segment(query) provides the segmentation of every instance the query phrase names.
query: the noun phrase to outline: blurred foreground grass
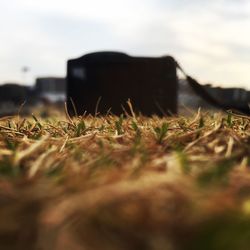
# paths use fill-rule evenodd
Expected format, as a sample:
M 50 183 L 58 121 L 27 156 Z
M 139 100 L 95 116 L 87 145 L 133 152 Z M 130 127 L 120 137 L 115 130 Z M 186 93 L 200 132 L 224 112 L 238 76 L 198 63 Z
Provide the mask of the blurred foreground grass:
M 229 114 L 199 112 L 190 117 L 147 118 L 140 116 L 110 116 L 98 117 L 86 116 L 73 119 L 58 115 L 42 118 L 38 115 L 27 117 L 5 117 L 0 120 L 0 249 L 78 250 L 83 249 L 123 250 L 127 249 L 156 250 L 248 250 L 250 245 L 250 117 Z

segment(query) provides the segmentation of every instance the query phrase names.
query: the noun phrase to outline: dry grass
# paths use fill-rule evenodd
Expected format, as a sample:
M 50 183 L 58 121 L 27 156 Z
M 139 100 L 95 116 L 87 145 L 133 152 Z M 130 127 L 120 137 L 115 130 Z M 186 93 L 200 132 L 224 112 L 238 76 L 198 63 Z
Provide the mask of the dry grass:
M 233 114 L 205 113 L 199 112 L 192 117 L 147 118 L 140 116 L 111 116 L 99 117 L 86 116 L 73 119 L 53 116 L 46 119 L 34 115 L 28 118 L 8 117 L 0 119 L 0 249 L 56 249 L 60 250 L 81 249 L 102 249 L 183 250 L 210 249 L 249 250 L 250 238 L 250 118 Z

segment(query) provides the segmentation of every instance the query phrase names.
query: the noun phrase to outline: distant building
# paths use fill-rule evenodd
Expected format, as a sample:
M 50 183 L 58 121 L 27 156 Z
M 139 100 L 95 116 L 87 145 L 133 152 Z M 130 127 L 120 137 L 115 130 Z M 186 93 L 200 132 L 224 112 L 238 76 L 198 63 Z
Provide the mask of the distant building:
M 203 88 L 216 100 L 226 109 L 235 109 L 244 113 L 250 113 L 250 107 L 249 109 L 250 99 L 250 91 L 240 88 L 228 88 L 214 87 L 208 83 L 207 85 L 203 85 Z M 192 88 L 185 79 L 179 79 L 179 89 L 178 100 L 179 106 L 184 106 L 196 109 L 200 107 L 207 109 L 215 108 L 211 104 L 206 102 L 203 98 L 195 93 Z
M 22 113 L 28 113 L 30 108 L 31 107 L 36 105 L 40 103 L 56 103 L 60 104 L 65 101 L 66 97 L 66 89 L 65 78 L 51 77 L 44 78 L 40 78 L 36 79 L 36 83 L 35 86 L 25 86 L 13 83 L 7 83 L 0 86 L 0 116 L 17 114 L 21 106 L 22 108 Z M 26 104 L 22 107 L 23 102 Z
M 12 83 L 7 83 L 0 86 L 0 102 L 11 101 L 17 104 L 20 104 L 26 100 L 29 94 L 29 92 L 30 88 L 26 86 L 22 86 L 18 84 Z
M 8 115 L 17 114 L 22 104 L 30 102 L 32 97 L 32 92 L 31 88 L 26 86 L 22 86 L 18 84 L 12 83 L 5 83 L 7 84 L 0 85 L 0 116 L 4 115 Z M 26 105 L 23 109 L 24 110 L 26 109 Z
M 51 102 L 60 102 L 65 101 L 66 97 L 66 82 L 65 78 L 53 77 L 44 77 L 42 78 L 37 78 L 36 80 L 35 87 L 35 91 L 38 98 L 38 99 L 45 100 Z

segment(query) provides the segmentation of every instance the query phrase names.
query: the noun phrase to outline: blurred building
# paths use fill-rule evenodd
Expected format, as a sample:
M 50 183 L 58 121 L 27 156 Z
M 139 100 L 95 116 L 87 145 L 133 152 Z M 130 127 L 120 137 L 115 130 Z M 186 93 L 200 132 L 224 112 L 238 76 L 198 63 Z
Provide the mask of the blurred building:
M 64 102 L 66 98 L 66 82 L 65 78 L 53 77 L 41 77 L 43 78 L 38 78 L 36 79 L 35 88 L 34 88 L 38 99 L 54 103 L 55 102 Z
M 14 83 L 7 83 L 0 86 L 0 115 L 6 115 L 17 114 L 22 104 L 27 102 L 31 102 L 32 96 L 32 91 L 31 87 L 26 86 L 22 86 L 18 84 Z M 27 108 L 25 107 L 23 110 Z
M 250 113 L 250 107 L 249 109 L 250 99 L 250 92 L 242 88 L 229 88 L 213 87 L 212 85 L 208 84 L 203 86 L 203 88 L 216 100 L 220 103 L 227 109 L 235 109 L 240 111 L 244 113 Z M 215 109 L 212 105 L 204 100 L 201 96 L 197 95 L 192 88 L 185 79 L 179 79 L 179 90 L 178 99 L 179 107 L 185 106 L 186 107 L 192 108 L 196 110 L 200 107 L 206 109 Z
M 7 83 L 0 86 L 0 116 L 17 114 L 22 106 L 22 113 L 29 113 L 30 108 L 38 105 L 39 104 L 47 104 L 51 103 L 52 104 L 56 103 L 60 105 L 65 102 L 66 96 L 66 89 L 65 78 L 53 77 L 47 77 L 43 78 L 37 78 L 34 86 L 25 86 L 14 83 Z

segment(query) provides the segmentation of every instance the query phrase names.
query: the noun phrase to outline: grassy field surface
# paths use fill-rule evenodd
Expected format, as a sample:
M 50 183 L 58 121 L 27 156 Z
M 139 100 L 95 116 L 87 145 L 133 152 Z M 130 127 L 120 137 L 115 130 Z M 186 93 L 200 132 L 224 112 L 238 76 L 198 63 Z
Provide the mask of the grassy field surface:
M 38 115 L 27 117 L 2 117 L 0 121 L 0 249 L 75 250 L 197 250 L 249 250 L 250 238 L 250 117 L 232 114 L 211 113 L 199 111 L 188 117 L 154 117 L 150 118 L 126 114 L 122 116 L 88 116 L 73 118 L 55 115 L 44 118 Z

